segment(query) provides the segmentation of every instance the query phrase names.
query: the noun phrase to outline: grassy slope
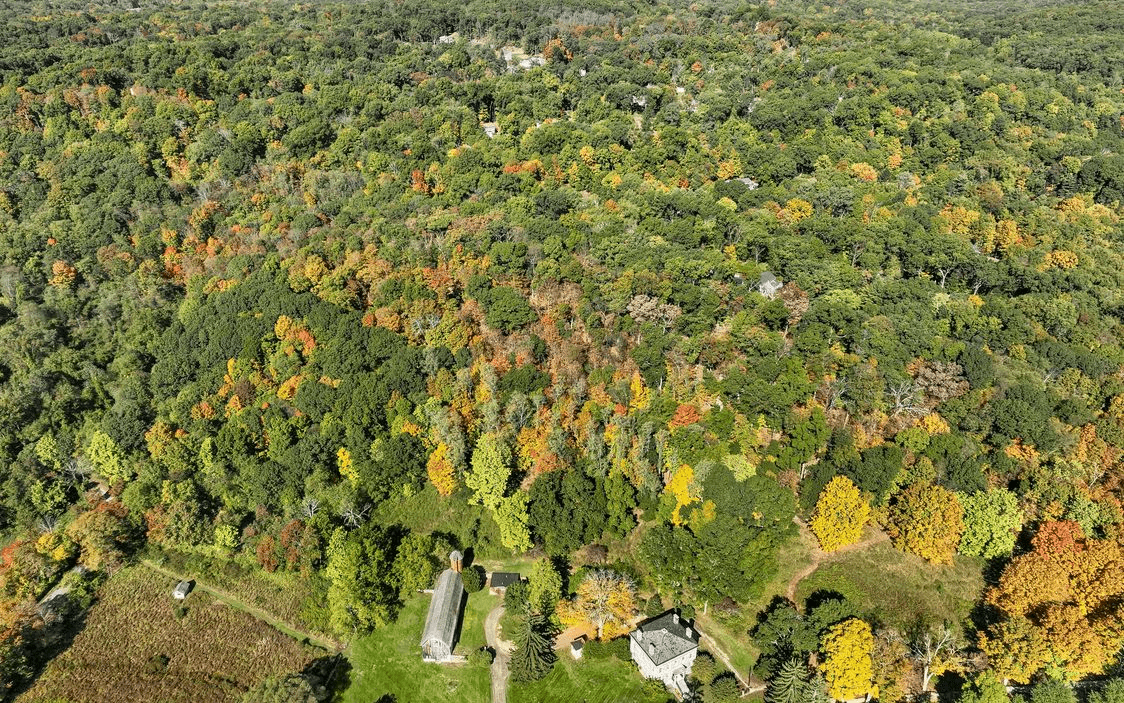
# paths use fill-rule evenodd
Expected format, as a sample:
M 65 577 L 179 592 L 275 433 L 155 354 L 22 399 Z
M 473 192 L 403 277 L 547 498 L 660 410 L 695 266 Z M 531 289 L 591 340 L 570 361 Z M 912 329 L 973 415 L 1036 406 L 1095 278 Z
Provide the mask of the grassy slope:
M 387 693 L 391 693 L 404 703 L 480 703 L 490 700 L 490 673 L 488 669 L 462 665 L 427 664 L 422 662 L 419 642 L 430 600 L 429 595 L 420 595 L 407 602 L 395 623 L 354 641 L 348 653 L 351 662 L 350 685 L 340 699 L 345 703 L 368 703 Z M 485 590 L 469 596 L 456 653 L 463 654 L 485 645 L 483 623 L 488 612 L 501 602 Z
M 920 616 L 936 621 L 960 622 L 967 618 L 984 585 L 980 565 L 977 560 L 958 556 L 952 565 L 944 566 L 930 565 L 918 557 L 900 552 L 886 542 L 864 550 L 845 555 L 819 569 L 798 585 L 797 599 L 801 601 L 817 590 L 836 591 L 857 603 L 861 608 L 874 614 L 876 618 L 891 625 L 906 626 Z
M 441 497 L 431 485 L 427 484 L 425 488 L 409 498 L 395 498 L 380 505 L 372 514 L 372 519 L 384 525 L 397 524 L 422 533 L 443 532 L 455 535 L 465 547 L 473 549 L 477 560 L 487 557 L 502 559 L 510 556 L 510 552 L 500 546 L 499 532 L 494 520 L 485 508 L 467 504 L 467 495 L 455 494 L 449 497 Z
M 529 684 L 512 684 L 508 696 L 509 703 L 663 703 L 669 699 L 669 694 L 662 692 L 654 694 L 631 662 L 623 662 L 615 659 L 575 661 L 564 651 L 551 673 L 543 680 Z

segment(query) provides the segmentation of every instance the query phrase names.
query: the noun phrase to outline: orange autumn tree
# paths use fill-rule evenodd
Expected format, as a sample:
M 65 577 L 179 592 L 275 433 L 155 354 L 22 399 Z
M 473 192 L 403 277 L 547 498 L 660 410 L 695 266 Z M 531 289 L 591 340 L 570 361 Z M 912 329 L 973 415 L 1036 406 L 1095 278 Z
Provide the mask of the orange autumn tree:
M 1124 547 L 1118 539 L 1089 539 L 1074 521 L 1049 521 L 1040 526 L 1032 542 L 1032 550 L 1013 559 L 1004 570 L 997 585 L 987 591 L 986 600 L 1007 617 L 980 636 L 980 647 L 1002 678 L 1025 682 L 1045 666 L 1055 667 L 1072 679 L 1101 673 L 1124 642 Z
M 697 423 L 701 420 L 701 416 L 695 406 L 688 404 L 680 404 L 673 416 L 668 422 L 669 429 L 674 429 L 688 426 Z
M 453 466 L 448 455 L 448 447 L 444 442 L 440 442 L 430 455 L 427 462 L 427 476 L 441 496 L 450 496 L 455 489 L 457 485 Z
M 956 494 L 938 485 L 914 484 L 899 494 L 890 509 L 887 524 L 888 531 L 896 547 L 904 551 L 918 555 L 932 563 L 951 563 L 964 530 L 963 509 Z

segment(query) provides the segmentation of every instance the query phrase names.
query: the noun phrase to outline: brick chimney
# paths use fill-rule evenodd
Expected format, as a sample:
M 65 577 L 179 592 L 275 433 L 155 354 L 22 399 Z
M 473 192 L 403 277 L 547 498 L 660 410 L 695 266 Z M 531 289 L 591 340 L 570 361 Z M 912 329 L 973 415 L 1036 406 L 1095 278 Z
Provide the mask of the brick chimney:
M 450 568 L 459 573 L 461 573 L 463 556 L 460 551 L 455 550 L 450 553 Z

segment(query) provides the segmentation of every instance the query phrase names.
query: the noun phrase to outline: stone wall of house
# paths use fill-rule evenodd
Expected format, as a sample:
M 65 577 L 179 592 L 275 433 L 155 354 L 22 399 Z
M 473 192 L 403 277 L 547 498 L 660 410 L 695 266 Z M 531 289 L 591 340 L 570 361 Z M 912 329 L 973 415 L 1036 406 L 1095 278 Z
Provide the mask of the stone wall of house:
M 657 666 L 653 665 L 648 655 L 642 651 L 641 646 L 635 639 L 630 637 L 630 652 L 642 675 L 651 679 L 659 679 L 672 686 L 672 677 L 674 673 L 683 669 L 690 671 L 697 654 L 697 649 L 693 649 Z

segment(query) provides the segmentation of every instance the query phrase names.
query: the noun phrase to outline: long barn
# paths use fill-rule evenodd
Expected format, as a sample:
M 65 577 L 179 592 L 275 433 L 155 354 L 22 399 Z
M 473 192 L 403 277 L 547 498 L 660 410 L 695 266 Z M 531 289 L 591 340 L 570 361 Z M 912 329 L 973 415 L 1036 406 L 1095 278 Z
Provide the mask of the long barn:
M 423 661 L 440 663 L 451 661 L 465 592 L 461 575 L 458 568 L 460 564 L 460 555 L 455 551 L 451 557 L 452 567 L 442 572 L 438 578 L 427 616 L 421 642 Z

